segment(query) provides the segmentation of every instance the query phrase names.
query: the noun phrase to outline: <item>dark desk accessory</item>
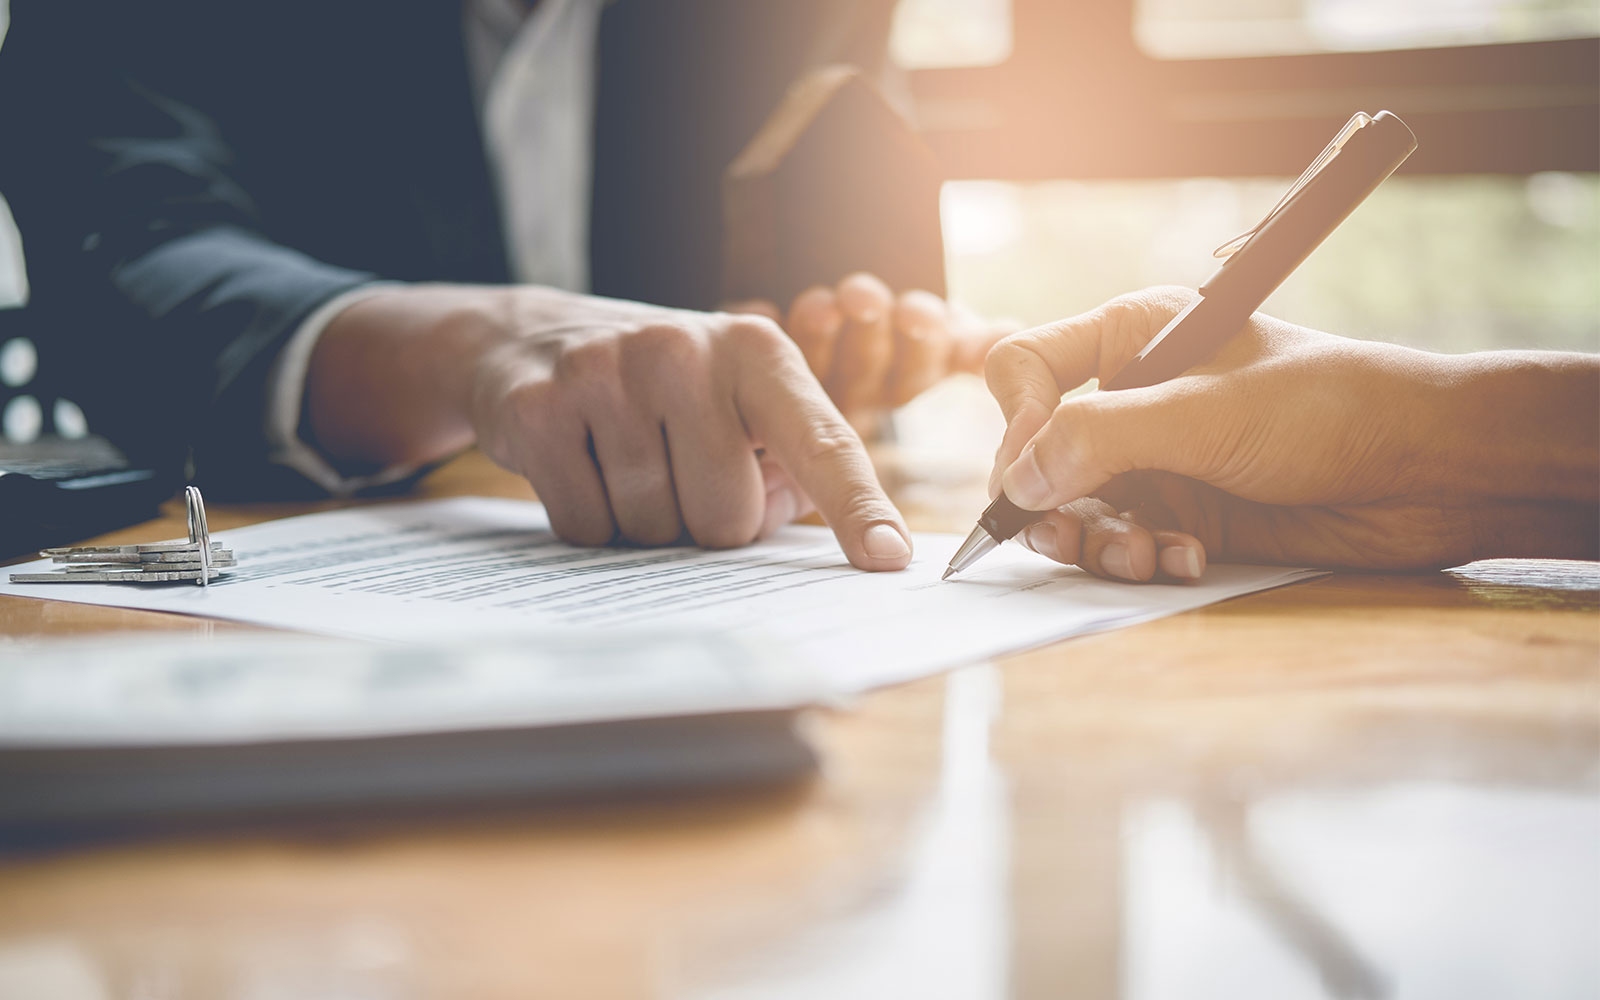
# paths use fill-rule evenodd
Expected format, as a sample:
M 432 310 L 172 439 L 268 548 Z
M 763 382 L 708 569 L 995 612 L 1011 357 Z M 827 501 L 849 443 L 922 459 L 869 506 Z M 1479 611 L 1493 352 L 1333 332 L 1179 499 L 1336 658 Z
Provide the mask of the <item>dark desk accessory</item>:
M 73 542 L 157 516 L 159 505 L 176 493 L 182 481 L 178 473 L 164 474 L 150 468 L 130 468 L 123 456 L 104 439 L 93 437 L 77 439 L 47 437 L 25 444 L 0 443 L 0 558 L 6 559 Z
M 794 297 L 811 285 L 830 284 L 855 271 L 871 271 L 897 291 L 919 289 L 945 295 L 944 253 L 940 216 L 941 166 L 919 135 L 857 68 L 829 65 L 802 77 L 724 174 L 724 300 L 767 299 L 785 310 Z
M 66 369 L 61 358 L 45 357 L 48 339 L 38 335 L 50 323 L 30 307 L 0 308 L 0 411 L 6 415 L 5 423 L 25 439 L 9 440 L 0 431 L 0 560 L 31 554 L 48 547 L 71 543 L 156 516 L 160 504 L 174 495 L 183 484 L 182 469 L 175 465 L 169 472 L 131 465 L 126 456 L 105 438 L 85 433 L 83 417 L 57 425 L 77 409 L 60 397 L 67 388 L 59 374 Z M 33 420 L 12 421 L 12 409 L 33 410 Z

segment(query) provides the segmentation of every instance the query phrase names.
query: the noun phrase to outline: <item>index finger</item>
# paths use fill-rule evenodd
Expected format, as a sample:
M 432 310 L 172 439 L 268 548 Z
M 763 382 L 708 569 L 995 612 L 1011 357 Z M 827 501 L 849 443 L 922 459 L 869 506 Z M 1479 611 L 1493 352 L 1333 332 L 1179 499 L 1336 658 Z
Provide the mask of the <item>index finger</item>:
M 758 349 L 741 351 L 734 398 L 749 433 L 764 445 L 814 503 L 853 566 L 868 570 L 899 570 L 909 564 L 911 556 L 910 536 L 897 510 L 884 493 L 860 439 L 807 368 L 797 349 L 784 337 L 782 344 L 757 344 Z

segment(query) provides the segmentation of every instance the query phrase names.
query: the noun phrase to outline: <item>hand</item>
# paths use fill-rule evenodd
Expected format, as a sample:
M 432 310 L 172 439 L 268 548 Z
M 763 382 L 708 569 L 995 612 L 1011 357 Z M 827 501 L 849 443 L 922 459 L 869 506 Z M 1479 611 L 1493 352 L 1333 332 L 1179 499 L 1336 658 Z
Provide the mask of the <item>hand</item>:
M 687 538 L 707 547 L 743 546 L 816 505 L 853 565 L 870 570 L 902 569 L 910 559 L 909 533 L 880 487 L 859 439 L 812 377 L 798 348 L 774 323 L 757 317 L 687 312 L 528 287 L 418 286 L 388 289 L 345 309 L 329 325 L 313 354 L 307 385 L 311 422 L 320 445 L 332 455 L 387 463 L 430 460 L 475 442 L 496 462 L 527 477 L 548 509 L 557 536 L 579 544 L 669 544 Z
M 1009 424 L 990 483 L 1024 508 L 1053 511 L 1018 538 L 1043 555 L 1121 580 L 1192 579 L 1202 574 L 1207 556 L 1235 561 L 1399 569 L 1445 566 L 1495 555 L 1594 557 L 1599 544 L 1596 511 L 1600 368 L 1592 356 L 1515 352 L 1446 356 L 1326 335 L 1257 314 L 1212 361 L 1161 386 L 1060 397 L 1065 390 L 1115 373 L 1194 297 L 1187 289 L 1157 289 L 1115 300 L 1090 313 L 1007 338 L 988 355 L 986 375 Z
M 906 291 L 897 296 L 880 280 L 871 274 L 855 273 L 832 287 L 817 285 L 799 294 L 784 316 L 773 303 L 760 301 L 731 304 L 729 310 L 763 315 L 780 322 L 804 353 L 807 363 L 843 413 L 858 424 L 876 413 L 903 405 L 952 372 L 981 372 L 985 355 L 1014 325 L 988 323 L 926 291 Z

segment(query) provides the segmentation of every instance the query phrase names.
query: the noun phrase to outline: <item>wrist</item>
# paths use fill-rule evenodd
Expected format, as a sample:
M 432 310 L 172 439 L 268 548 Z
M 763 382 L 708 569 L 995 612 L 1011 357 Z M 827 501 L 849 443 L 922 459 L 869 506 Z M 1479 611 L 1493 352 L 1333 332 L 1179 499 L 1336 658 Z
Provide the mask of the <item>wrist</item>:
M 443 285 L 400 285 L 353 304 L 330 322 L 312 355 L 307 377 L 307 412 L 318 444 L 333 458 L 387 464 L 419 464 L 436 460 L 472 444 L 473 434 L 469 417 L 470 389 L 476 360 L 509 332 L 510 313 L 504 288 Z
M 414 349 L 405 360 L 409 367 L 408 378 L 444 420 L 470 426 L 473 387 L 482 358 L 514 339 L 516 328 L 515 289 L 505 286 L 416 285 L 419 297 L 405 305 L 421 319 L 417 326 Z

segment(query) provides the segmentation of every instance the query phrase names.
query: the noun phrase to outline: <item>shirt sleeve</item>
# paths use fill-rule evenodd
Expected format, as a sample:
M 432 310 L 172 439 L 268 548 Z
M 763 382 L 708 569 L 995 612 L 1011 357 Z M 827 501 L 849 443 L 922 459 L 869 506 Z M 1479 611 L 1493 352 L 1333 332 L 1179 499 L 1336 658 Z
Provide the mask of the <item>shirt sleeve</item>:
M 347 308 L 396 285 L 392 282 L 373 282 L 334 296 L 305 318 L 287 340 L 267 374 L 263 430 L 268 450 L 268 460 L 299 474 L 333 496 L 346 497 L 365 490 L 395 483 L 415 474 L 419 467 L 409 464 L 390 465 L 375 471 L 356 474 L 341 469 L 304 434 L 304 392 L 311 356 L 326 327 Z

